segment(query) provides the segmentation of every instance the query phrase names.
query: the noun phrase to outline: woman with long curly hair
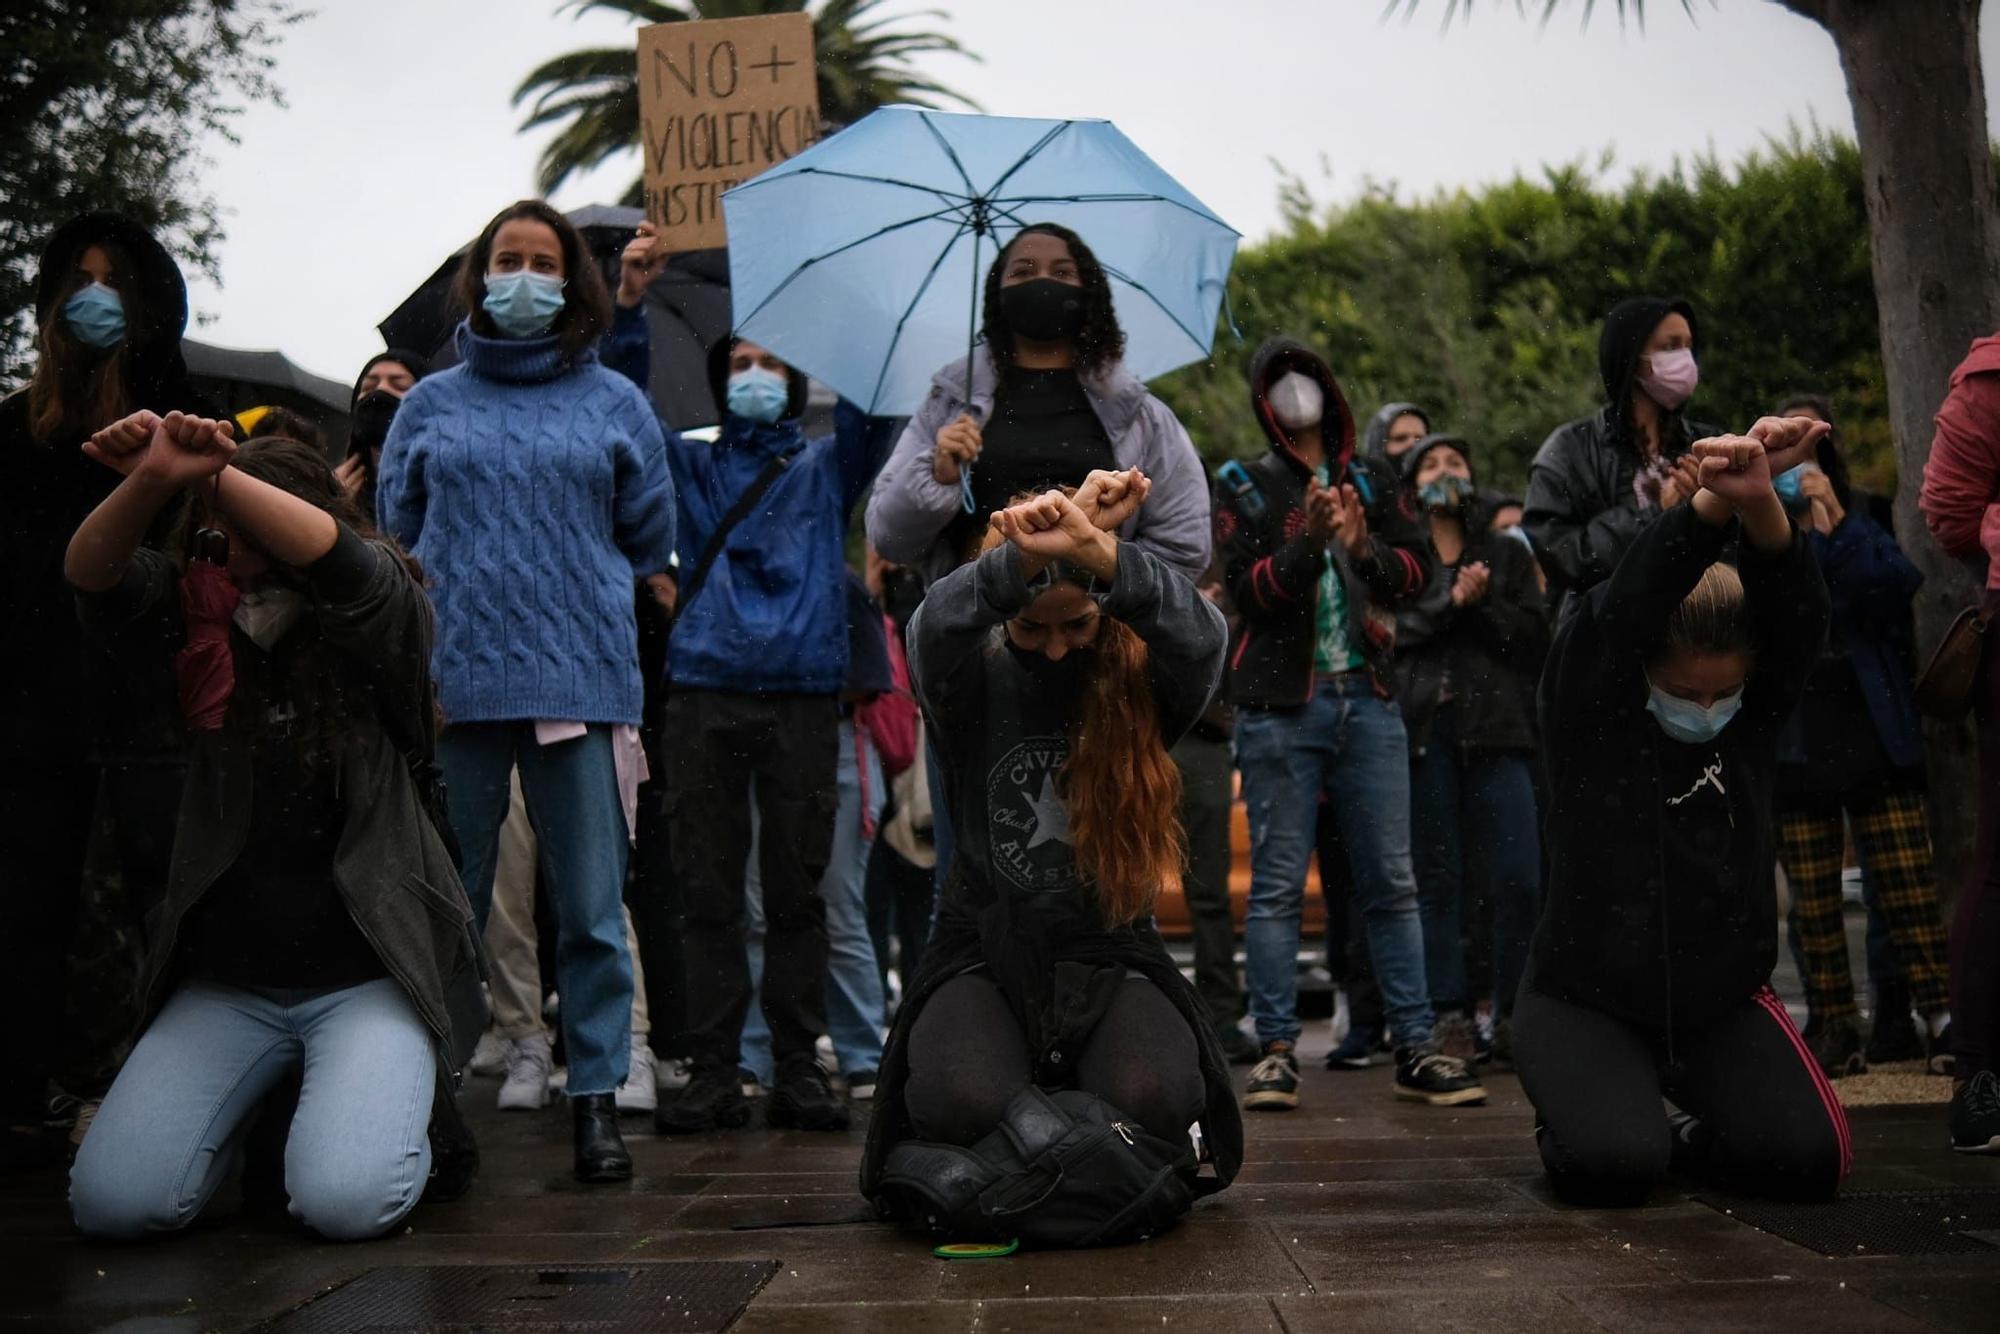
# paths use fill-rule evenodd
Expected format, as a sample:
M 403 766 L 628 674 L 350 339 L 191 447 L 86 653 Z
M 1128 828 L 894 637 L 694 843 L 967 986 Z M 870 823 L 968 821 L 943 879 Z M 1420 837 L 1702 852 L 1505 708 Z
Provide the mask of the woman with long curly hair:
M 284 1179 L 292 1215 L 332 1240 L 383 1234 L 413 1208 L 431 1175 L 434 1102 L 471 1047 L 483 1008 L 471 910 L 416 776 L 434 718 L 429 669 L 433 617 L 416 564 L 364 520 L 316 449 L 273 436 L 236 446 L 226 422 L 140 412 L 97 432 L 86 450 L 124 478 L 74 533 L 63 566 L 91 629 L 102 635 L 163 612 L 180 627 L 173 665 L 192 742 L 170 876 L 142 986 L 143 1032 L 83 1141 L 70 1182 L 76 1223 L 91 1236 L 132 1237 L 184 1228 L 197 1217 L 242 1153 L 246 1125 L 267 1092 L 304 1073 L 286 1141 Z M 185 562 L 140 544 L 156 517 L 186 491 L 206 518 Z
M 875 1195 L 888 1149 L 905 1138 L 970 1146 L 998 1125 L 1012 1098 L 1028 1087 L 1077 1088 L 1101 1098 L 1162 1139 L 1183 1144 L 1197 1119 L 1223 1183 L 1240 1159 L 1241 1131 L 1223 1059 L 1199 1003 L 1165 951 L 1151 918 L 1156 895 L 1180 886 L 1186 845 L 1177 813 L 1181 782 L 1167 750 L 1204 711 L 1220 679 L 1227 635 L 1221 613 L 1159 557 L 1114 535 L 1140 511 L 1150 485 L 1141 472 L 1093 473 L 1073 497 L 1055 489 L 994 513 L 978 559 L 936 583 L 909 626 L 913 675 L 943 771 L 959 847 L 936 927 L 886 1050 L 862 1186 Z
M 869 539 L 886 559 L 916 568 L 933 581 L 966 559 L 985 531 L 985 518 L 1019 494 L 1081 484 L 1092 471 L 1138 468 L 1153 481 L 1153 499 L 1120 534 L 1193 579 L 1207 566 L 1210 545 L 1208 484 L 1201 463 L 1180 421 L 1123 366 L 1124 341 L 1106 272 L 1082 238 L 1067 228 L 1042 222 L 1025 227 L 1001 250 L 984 278 L 982 341 L 971 357 L 952 362 L 936 374 L 930 394 L 904 431 L 877 482 L 866 516 Z

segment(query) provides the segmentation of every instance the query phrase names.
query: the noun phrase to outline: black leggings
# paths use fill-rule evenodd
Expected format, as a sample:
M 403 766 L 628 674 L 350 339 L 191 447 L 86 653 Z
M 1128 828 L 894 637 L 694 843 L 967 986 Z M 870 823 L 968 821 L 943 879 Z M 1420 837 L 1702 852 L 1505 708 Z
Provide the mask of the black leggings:
M 1537 1141 L 1556 1193 L 1578 1203 L 1623 1203 L 1637 1199 L 1668 1174 L 1675 1143 L 1661 1099 L 1668 1099 L 1700 1123 L 1693 1152 L 1697 1162 L 1738 1189 L 1769 1196 L 1812 1198 L 1829 1196 L 1852 1165 L 1851 1136 L 1841 1105 L 1774 994 L 1767 988 L 1701 1036 L 1676 1043 L 1675 1064 L 1667 1064 L 1660 1042 L 1640 1030 L 1592 1009 L 1552 998 L 1534 989 L 1532 975 L 1519 993 L 1512 1025 L 1519 1078 L 1538 1114 Z
M 1031 1058 L 1023 1032 L 999 987 L 987 977 L 967 973 L 942 985 L 924 1004 L 909 1034 L 909 1075 L 904 1097 L 912 1127 L 921 1139 L 961 1145 L 973 1144 L 997 1127 L 1010 1100 L 1031 1082 Z M 1193 1032 L 1178 1008 L 1149 980 L 1128 978 L 1079 1053 L 1077 1086 L 1105 1100 L 1160 1138 L 1179 1143 L 1204 1107 L 1205 1088 Z

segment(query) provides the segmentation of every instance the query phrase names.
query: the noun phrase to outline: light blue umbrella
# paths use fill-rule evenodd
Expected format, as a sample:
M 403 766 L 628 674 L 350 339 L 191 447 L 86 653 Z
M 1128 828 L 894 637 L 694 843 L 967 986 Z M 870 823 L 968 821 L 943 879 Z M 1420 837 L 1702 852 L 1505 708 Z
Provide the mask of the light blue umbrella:
M 978 326 L 985 266 L 1003 245 L 1025 225 L 1049 221 L 1073 229 L 1091 246 L 1111 280 L 1117 316 L 1127 339 L 1126 368 L 1145 380 L 1207 356 L 1239 235 L 1106 121 L 1003 118 L 889 106 L 724 194 L 736 329 L 875 415 L 906 415 L 916 410 L 940 365 L 964 355 Z

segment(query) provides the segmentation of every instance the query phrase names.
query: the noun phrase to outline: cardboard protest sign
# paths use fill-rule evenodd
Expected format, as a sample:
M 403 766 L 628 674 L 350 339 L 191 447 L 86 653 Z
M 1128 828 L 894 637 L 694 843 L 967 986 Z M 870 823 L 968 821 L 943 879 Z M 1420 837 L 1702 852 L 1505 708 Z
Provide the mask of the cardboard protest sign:
M 811 17 L 801 12 L 749 18 L 655 24 L 638 30 L 638 58 L 646 211 L 660 233 L 659 254 L 724 246 L 723 192 L 809 147 L 819 138 L 820 123 Z

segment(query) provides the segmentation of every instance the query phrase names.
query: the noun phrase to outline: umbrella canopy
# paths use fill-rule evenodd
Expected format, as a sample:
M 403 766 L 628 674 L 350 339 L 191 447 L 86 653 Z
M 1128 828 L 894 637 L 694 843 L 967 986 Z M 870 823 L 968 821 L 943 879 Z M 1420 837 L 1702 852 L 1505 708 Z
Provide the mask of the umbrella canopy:
M 232 349 L 183 338 L 181 346 L 191 380 L 199 392 L 229 416 L 255 406 L 278 405 L 294 410 L 321 427 L 336 458 L 343 448 L 350 424 L 351 399 L 349 385 L 304 370 L 279 351 Z
M 1144 380 L 1207 356 L 1238 235 L 1107 121 L 1002 118 L 893 107 L 884 109 L 724 194 L 738 332 L 827 383 L 873 414 L 900 415 L 915 411 L 940 364 L 965 353 L 979 317 L 985 265 L 1024 225 L 1060 223 L 1081 235 L 1105 267 L 1127 343 L 1126 366 Z
M 649 391 L 657 412 L 666 422 L 681 428 L 716 421 L 720 417 L 705 375 L 708 349 L 730 331 L 730 306 L 727 252 L 703 249 L 670 257 L 648 290 L 645 305 L 651 342 Z M 411 348 L 432 355 L 434 368 L 442 369 L 457 360 L 451 337 L 464 313 L 458 309 L 451 290 L 468 244 L 456 250 L 378 326 L 386 346 Z M 594 204 L 564 214 L 579 230 L 610 287 L 617 288 L 619 255 L 645 217 L 642 209 Z

